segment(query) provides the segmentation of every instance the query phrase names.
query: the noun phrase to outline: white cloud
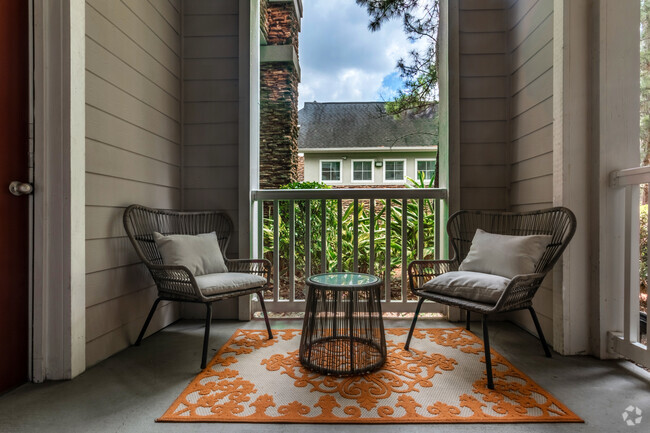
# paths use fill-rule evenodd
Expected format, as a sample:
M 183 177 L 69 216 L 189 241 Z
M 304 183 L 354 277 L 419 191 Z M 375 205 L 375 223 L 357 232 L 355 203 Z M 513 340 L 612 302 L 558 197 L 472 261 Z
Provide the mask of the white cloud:
M 300 107 L 307 101 L 368 101 L 381 100 L 381 96 L 390 97 L 394 91 L 381 85 L 384 77 L 394 72 L 397 60 L 408 55 L 415 45 L 408 41 L 402 29 L 402 24 L 400 20 L 384 23 L 380 31 L 371 33 L 368 29 L 369 18 L 364 8 L 359 7 L 353 0 L 305 0 L 304 5 L 304 12 L 300 42 L 301 83 L 299 87 L 300 97 Z

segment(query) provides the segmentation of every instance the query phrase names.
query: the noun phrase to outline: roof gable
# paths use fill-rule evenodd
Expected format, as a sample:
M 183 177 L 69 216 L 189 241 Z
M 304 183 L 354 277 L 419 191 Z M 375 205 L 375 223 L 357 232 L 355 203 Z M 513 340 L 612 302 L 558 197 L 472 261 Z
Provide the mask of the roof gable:
M 405 113 L 396 118 L 386 113 L 383 102 L 361 102 L 327 103 L 310 102 L 305 104 L 304 108 L 299 111 L 299 149 L 358 148 L 371 148 L 384 147 L 388 149 L 393 148 L 432 146 L 437 145 L 438 135 L 437 112 L 437 103 L 432 103 L 427 109 Z

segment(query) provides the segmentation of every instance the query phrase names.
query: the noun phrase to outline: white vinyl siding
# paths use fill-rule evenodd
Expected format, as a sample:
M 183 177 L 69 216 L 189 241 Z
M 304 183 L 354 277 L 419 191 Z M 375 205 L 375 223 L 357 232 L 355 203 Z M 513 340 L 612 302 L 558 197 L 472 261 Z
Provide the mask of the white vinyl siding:
M 406 160 L 395 160 L 385 159 L 383 162 L 383 174 L 384 182 L 391 183 L 402 183 L 405 181 L 406 171 Z
M 352 182 L 366 183 L 370 183 L 374 182 L 374 160 L 352 160 Z
M 326 183 L 342 183 L 342 160 L 320 160 L 320 181 Z

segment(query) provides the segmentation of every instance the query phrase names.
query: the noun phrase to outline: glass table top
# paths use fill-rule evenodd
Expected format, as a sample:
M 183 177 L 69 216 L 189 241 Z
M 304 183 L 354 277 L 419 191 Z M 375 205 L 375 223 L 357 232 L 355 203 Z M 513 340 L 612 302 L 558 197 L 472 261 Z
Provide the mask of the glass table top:
M 375 284 L 381 281 L 379 277 L 367 274 L 348 272 L 343 272 L 339 273 L 331 273 L 314 275 L 308 278 L 308 282 L 320 285 L 333 286 L 364 286 L 370 284 Z

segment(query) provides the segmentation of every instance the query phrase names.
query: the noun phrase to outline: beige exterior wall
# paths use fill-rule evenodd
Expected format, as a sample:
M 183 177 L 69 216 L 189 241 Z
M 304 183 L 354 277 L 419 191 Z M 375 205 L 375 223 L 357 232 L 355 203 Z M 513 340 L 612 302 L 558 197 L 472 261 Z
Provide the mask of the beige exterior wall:
M 435 152 L 396 152 L 379 152 L 365 153 L 361 152 L 331 153 L 314 153 L 310 152 L 304 154 L 305 164 L 305 181 L 321 181 L 320 176 L 320 161 L 340 161 L 342 168 L 342 178 L 341 182 L 324 182 L 335 186 L 350 185 L 406 185 L 409 181 L 399 182 L 392 181 L 384 182 L 384 160 L 404 160 L 406 164 L 405 176 L 416 179 L 416 160 L 431 160 L 435 159 Z M 357 160 L 373 160 L 373 182 L 362 182 L 352 181 L 352 161 Z M 382 167 L 376 167 L 374 162 L 382 162 Z
M 504 210 L 508 208 L 509 175 L 508 134 L 508 90 L 507 15 L 511 0 L 486 1 L 482 0 L 459 0 L 459 95 L 460 131 L 459 172 L 460 178 L 460 209 Z
M 134 342 L 157 292 L 145 267 L 139 261 L 125 234 L 121 219 L 124 208 L 133 203 L 162 208 L 179 208 L 181 204 L 181 17 L 178 1 L 153 1 L 127 0 L 121 1 L 87 0 L 86 5 L 86 341 L 86 365 L 92 365 L 126 347 Z M 147 333 L 154 332 L 179 318 L 178 306 L 162 302 Z
M 184 2 L 183 73 L 184 101 L 184 147 L 183 151 L 184 171 L 183 177 L 184 189 L 184 209 L 189 210 L 200 210 L 215 209 L 227 211 L 233 219 L 237 222 L 238 194 L 238 92 L 239 86 L 238 63 L 238 0 L 222 0 L 217 2 Z M 235 236 L 233 240 L 235 250 L 237 241 Z
M 183 1 L 183 141 L 183 209 L 188 210 L 219 210 L 227 212 L 234 221 L 237 231 L 239 214 L 239 78 L 239 0 L 221 0 L 217 1 Z M 238 318 L 237 299 L 215 303 L 214 318 Z M 183 317 L 203 317 L 205 309 L 198 305 L 183 304 Z M 234 232 L 227 254 L 230 258 L 238 257 L 238 232 Z
M 510 101 L 509 130 L 511 167 L 510 172 L 510 210 L 515 211 L 525 211 L 553 207 L 553 2 L 545 0 L 517 0 L 508 11 L 508 51 L 510 59 L 509 95 Z M 544 332 L 549 338 L 553 335 L 553 272 L 547 277 L 532 302 Z M 514 321 L 534 333 L 535 327 L 528 311 L 520 311 L 512 314 Z
M 512 211 L 524 211 L 550 207 L 553 202 L 553 14 L 553 2 L 544 0 L 517 0 L 509 11 L 510 89 L 509 87 L 510 107 L 511 184 L 510 205 Z
M 489 1 L 459 0 L 459 41 L 460 61 L 459 82 L 460 104 L 460 165 L 461 209 L 471 209 L 525 211 L 553 206 L 553 2 L 546 0 L 501 0 Z M 548 336 L 553 335 L 553 275 L 548 276 L 534 300 L 534 305 L 544 332 Z M 535 331 L 528 311 L 514 313 L 511 318 L 525 328 Z

